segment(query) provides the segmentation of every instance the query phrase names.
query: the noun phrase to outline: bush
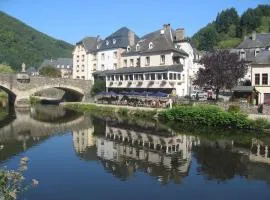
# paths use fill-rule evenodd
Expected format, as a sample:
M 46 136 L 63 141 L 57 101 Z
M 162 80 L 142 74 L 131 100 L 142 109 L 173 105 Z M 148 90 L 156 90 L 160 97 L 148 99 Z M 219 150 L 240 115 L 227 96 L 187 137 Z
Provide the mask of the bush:
M 228 112 L 232 113 L 236 113 L 240 112 L 240 106 L 238 105 L 230 105 L 228 109 Z
M 252 128 L 250 122 L 245 114 L 233 112 L 232 113 L 223 111 L 219 107 L 211 105 L 207 105 L 201 106 L 203 105 L 199 106 L 192 106 L 194 107 L 182 106 L 176 107 L 172 109 L 164 111 L 159 114 L 160 119 L 179 122 L 182 123 L 194 125 L 211 126 L 218 127 L 241 128 Z
M 106 90 L 106 82 L 104 80 L 100 80 L 98 79 L 94 81 L 94 84 L 91 91 L 91 95 L 93 95 L 93 96 L 100 92 L 102 92 Z

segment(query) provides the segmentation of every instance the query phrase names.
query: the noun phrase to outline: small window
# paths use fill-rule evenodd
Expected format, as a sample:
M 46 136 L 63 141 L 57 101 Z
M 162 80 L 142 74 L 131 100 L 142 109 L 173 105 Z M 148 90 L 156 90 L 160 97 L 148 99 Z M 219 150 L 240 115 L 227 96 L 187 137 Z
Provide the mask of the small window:
M 151 74 L 151 80 L 155 80 L 155 74 Z
M 143 74 L 139 74 L 139 80 L 144 80 Z
M 109 41 L 107 39 L 106 43 L 107 47 L 109 45 Z
M 176 75 L 178 76 L 178 80 L 181 80 L 181 74 Z
M 129 80 L 133 80 L 133 75 L 129 75 Z
M 124 62 L 124 67 L 127 67 L 127 59 L 125 59 Z
M 113 44 L 116 44 L 116 39 L 113 39 Z
M 173 74 L 171 73 L 169 73 L 169 79 L 172 80 L 173 78 Z
M 268 85 L 268 74 L 262 74 L 262 85 Z
M 150 57 L 146 57 L 146 59 L 145 63 L 146 61 L 145 65 L 148 66 L 150 65 Z
M 133 67 L 134 67 L 134 59 L 130 59 L 130 66 Z
M 145 74 L 145 80 L 149 80 L 150 79 L 150 75 L 149 74 Z
M 117 63 L 114 63 L 113 66 L 114 69 L 117 69 Z
M 165 55 L 161 55 L 160 57 L 160 61 L 161 65 L 164 65 L 165 63 Z
M 260 85 L 260 74 L 255 74 L 255 85 Z
M 120 75 L 120 81 L 123 81 L 123 75 Z
M 175 72 L 173 75 L 173 79 L 176 80 L 177 76 Z
M 104 64 L 101 65 L 101 70 L 103 71 L 105 68 Z
M 125 80 L 128 80 L 129 78 L 129 76 L 127 75 L 125 75 Z
M 158 80 L 162 80 L 162 74 L 158 73 L 160 74 L 157 74 L 157 78 Z
M 114 59 L 117 59 L 117 52 L 116 50 L 113 54 Z
M 101 55 L 101 60 L 105 60 L 105 54 L 103 52 Z

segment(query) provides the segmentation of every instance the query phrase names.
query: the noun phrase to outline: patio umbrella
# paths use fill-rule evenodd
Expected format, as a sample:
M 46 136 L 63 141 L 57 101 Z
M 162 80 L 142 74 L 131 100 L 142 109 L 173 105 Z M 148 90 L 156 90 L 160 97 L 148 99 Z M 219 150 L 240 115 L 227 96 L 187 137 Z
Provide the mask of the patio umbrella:
M 137 95 L 141 95 L 141 93 L 133 91 L 132 91 L 128 94 L 131 95 L 135 95 L 133 96 Z
M 141 94 L 141 96 L 149 96 L 153 93 L 151 92 L 143 91 Z
M 153 94 L 150 96 L 163 97 L 168 97 L 168 94 L 166 93 L 160 92 L 158 92 Z

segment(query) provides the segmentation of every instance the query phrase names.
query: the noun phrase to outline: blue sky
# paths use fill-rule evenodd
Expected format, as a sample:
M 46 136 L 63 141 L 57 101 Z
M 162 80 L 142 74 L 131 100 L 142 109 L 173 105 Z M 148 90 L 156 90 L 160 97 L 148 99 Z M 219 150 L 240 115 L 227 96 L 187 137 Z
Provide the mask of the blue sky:
M 38 30 L 56 38 L 61 39 L 74 44 L 77 41 L 86 36 L 95 36 L 99 35 L 103 38 L 107 36 L 122 26 L 126 26 L 135 32 L 139 36 L 158 29 L 165 23 L 169 23 L 175 28 L 184 27 L 186 31 L 186 36 L 192 36 L 198 30 L 215 19 L 217 13 L 226 8 L 235 7 L 240 14 L 249 7 L 253 8 L 260 4 L 269 4 L 270 0 L 134 0 L 71 0 L 0 0 L 0 10 L 5 12 L 17 18 Z

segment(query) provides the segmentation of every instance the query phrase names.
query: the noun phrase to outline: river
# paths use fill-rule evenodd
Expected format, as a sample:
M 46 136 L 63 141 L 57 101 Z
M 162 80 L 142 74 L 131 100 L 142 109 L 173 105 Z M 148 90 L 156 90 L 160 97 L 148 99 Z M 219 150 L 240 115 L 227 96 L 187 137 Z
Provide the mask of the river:
M 17 169 L 21 158 L 25 156 L 29 157 L 28 168 L 25 173 L 25 182 L 35 179 L 39 180 L 39 185 L 29 189 L 19 195 L 19 199 L 37 200 L 60 199 L 127 199 L 131 200 L 146 199 L 245 199 L 270 199 L 270 148 L 270 139 L 251 138 L 245 141 L 226 138 L 200 137 L 196 135 L 188 135 L 180 133 L 154 123 L 144 123 L 137 125 L 129 121 L 120 119 L 114 120 L 84 115 L 55 106 L 45 106 L 37 105 L 29 110 L 16 110 L 6 117 L 0 123 L 0 144 L 3 148 L 0 152 L 1 167 L 5 166 L 9 169 Z

